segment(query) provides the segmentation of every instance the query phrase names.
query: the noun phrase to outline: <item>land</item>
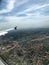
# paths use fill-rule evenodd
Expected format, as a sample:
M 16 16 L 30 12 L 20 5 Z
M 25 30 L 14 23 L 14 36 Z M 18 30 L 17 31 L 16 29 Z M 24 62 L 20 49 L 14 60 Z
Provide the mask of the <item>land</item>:
M 0 37 L 0 57 L 9 65 L 49 65 L 49 28 L 42 28 L 38 29 L 32 29 L 20 30 L 16 30 L 15 32 L 15 30 L 8 32 L 9 33 L 5 35 Z

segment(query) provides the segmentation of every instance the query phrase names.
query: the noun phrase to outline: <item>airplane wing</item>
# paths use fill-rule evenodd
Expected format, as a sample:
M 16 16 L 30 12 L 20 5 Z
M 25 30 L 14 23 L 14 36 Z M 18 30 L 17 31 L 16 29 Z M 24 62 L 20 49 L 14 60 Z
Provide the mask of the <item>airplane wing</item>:
M 15 30 L 13 29 L 17 30 L 17 26 L 13 28 L 12 28 L 2 31 L 0 31 L 0 36 L 4 35 L 8 33 L 8 31 Z

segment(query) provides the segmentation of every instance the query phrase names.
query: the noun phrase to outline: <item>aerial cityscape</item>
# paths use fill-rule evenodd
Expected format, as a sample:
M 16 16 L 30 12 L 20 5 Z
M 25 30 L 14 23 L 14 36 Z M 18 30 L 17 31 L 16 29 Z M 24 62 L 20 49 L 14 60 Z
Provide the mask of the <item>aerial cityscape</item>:
M 0 0 L 0 65 L 49 65 L 49 0 Z
M 44 28 L 46 29 L 42 28 L 44 29 L 36 29 L 32 30 L 34 29 L 22 30 L 15 30 L 11 31 L 7 34 L 3 36 L 0 37 L 0 58 L 1 56 L 3 60 L 4 59 L 5 62 L 9 65 L 49 65 L 49 28 Z

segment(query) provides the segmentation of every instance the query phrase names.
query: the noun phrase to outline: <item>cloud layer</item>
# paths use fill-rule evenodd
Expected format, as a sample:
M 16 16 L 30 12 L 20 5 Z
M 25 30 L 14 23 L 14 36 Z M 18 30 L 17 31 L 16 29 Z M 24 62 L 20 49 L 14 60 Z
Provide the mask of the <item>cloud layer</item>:
M 1 4 L 0 5 L 0 29 L 1 27 L 0 31 L 3 27 L 1 26 L 3 25 L 5 29 L 7 25 L 7 29 L 16 25 L 19 27 L 17 28 L 27 28 L 31 27 L 29 28 L 34 27 L 32 28 L 37 27 L 49 27 L 49 0 L 6 0 L 8 1 L 4 0 L 3 0 Z M 9 24 L 9 25 L 8 26 L 8 24 Z

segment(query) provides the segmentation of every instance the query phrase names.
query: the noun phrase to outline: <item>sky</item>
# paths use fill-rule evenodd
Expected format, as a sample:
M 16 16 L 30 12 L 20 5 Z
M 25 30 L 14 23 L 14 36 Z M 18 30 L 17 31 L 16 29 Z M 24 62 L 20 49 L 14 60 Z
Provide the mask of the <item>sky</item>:
M 0 0 L 0 31 L 3 30 L 5 30 L 13 27 L 18 26 L 18 29 L 29 28 L 44 28 L 49 27 L 49 0 Z

